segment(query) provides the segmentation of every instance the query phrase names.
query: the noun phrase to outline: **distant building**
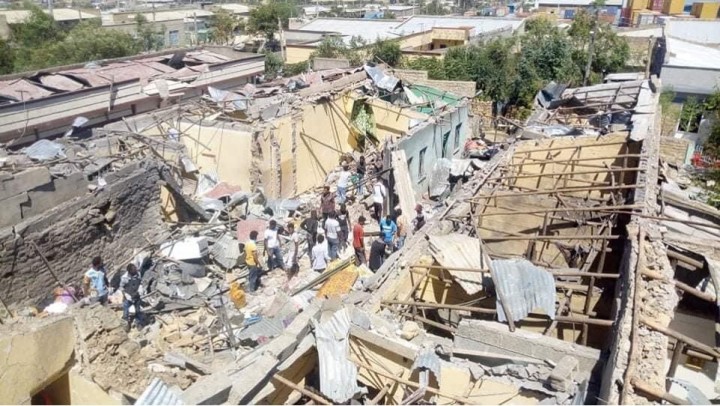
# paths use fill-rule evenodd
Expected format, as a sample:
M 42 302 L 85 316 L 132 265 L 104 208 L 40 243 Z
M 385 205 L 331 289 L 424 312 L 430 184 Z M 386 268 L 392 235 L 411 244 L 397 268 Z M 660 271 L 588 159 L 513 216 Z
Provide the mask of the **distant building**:
M 119 30 L 137 36 L 137 26 L 136 15 L 141 14 L 154 29 L 163 29 L 163 47 L 184 47 L 204 42 L 208 40 L 209 19 L 215 14 L 211 11 L 197 8 L 190 9 L 166 9 L 154 11 L 135 12 L 120 12 L 103 15 L 102 26 L 107 29 Z
M 287 63 L 296 63 L 308 60 L 311 54 L 326 36 L 337 36 L 347 43 L 354 37 L 361 38 L 370 44 L 378 40 L 386 40 L 390 39 L 399 41 L 403 54 L 408 57 L 427 56 L 441 57 L 449 48 L 501 36 L 509 36 L 523 27 L 524 19 L 476 17 L 438 16 L 412 16 L 403 21 L 378 19 L 362 19 L 318 18 L 293 30 L 285 31 Z
M 678 19 L 668 19 L 664 31 L 664 35 L 657 43 L 653 52 L 652 72 L 658 74 L 665 89 L 672 89 L 680 99 L 690 96 L 697 96 L 704 97 L 720 89 L 720 20 L 711 21 Z

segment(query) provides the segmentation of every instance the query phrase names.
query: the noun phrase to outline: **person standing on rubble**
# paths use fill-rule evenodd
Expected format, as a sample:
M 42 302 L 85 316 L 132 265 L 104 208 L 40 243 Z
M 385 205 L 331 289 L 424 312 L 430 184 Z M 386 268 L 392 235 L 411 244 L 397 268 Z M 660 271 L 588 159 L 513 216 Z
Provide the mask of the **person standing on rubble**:
M 423 208 L 421 204 L 417 204 L 415 208 L 416 216 L 413 220 L 414 228 L 414 232 L 418 232 L 425 224 L 426 223 L 425 218 L 423 212 Z
M 248 292 L 254 292 L 260 287 L 261 270 L 257 250 L 257 244 L 258 232 L 254 230 L 250 232 L 249 239 L 245 244 L 244 248 L 245 256 L 245 261 L 249 271 L 248 280 Z
M 83 291 L 86 297 L 89 297 L 93 301 L 99 302 L 104 305 L 107 301 L 108 297 L 108 282 L 105 268 L 101 257 L 97 256 L 93 258 L 91 268 L 84 274 L 83 283 Z
M 397 239 L 395 248 L 397 250 L 401 249 L 404 245 L 407 235 L 409 226 L 406 217 L 403 213 L 401 208 L 397 208 L 395 212 L 396 219 L 395 220 L 397 227 Z
M 364 196 L 364 192 L 365 188 L 363 183 L 366 172 L 366 164 L 364 156 L 361 156 L 356 164 L 357 185 L 356 194 L 356 199 L 359 200 Z
M 341 233 L 340 224 L 336 218 L 336 214 L 334 213 L 330 213 L 328 218 L 325 222 L 325 235 L 327 239 L 328 247 L 328 255 L 331 260 L 338 259 L 339 236 Z
M 337 214 L 337 220 L 339 223 L 340 230 L 338 234 L 339 243 L 339 247 L 340 251 L 344 251 L 348 246 L 348 241 L 350 225 L 349 213 L 345 204 L 346 203 L 342 203 L 339 210 Z
M 291 243 L 290 258 L 291 264 L 287 275 L 289 280 L 299 272 L 299 257 L 300 255 L 299 250 L 300 240 L 300 236 L 293 223 L 289 223 L 288 226 L 288 230 L 290 234 L 290 245 Z
M 327 262 L 329 259 L 327 249 L 325 248 L 323 235 L 318 235 L 317 244 L 313 248 L 311 254 L 312 267 L 315 272 L 322 273 L 327 267 Z
M 126 272 L 122 275 L 119 287 L 123 295 L 123 318 L 127 323 L 126 330 L 130 331 L 134 319 L 139 325 L 142 325 L 141 295 L 143 290 L 141 282 L 141 277 L 136 266 L 132 263 L 127 265 Z M 132 306 L 134 308 L 133 317 L 130 317 L 130 310 Z
M 323 218 L 323 225 L 331 213 L 335 212 L 335 197 L 330 191 L 330 186 L 324 186 L 322 195 L 321 196 L 321 210 Z
M 268 228 L 264 231 L 264 241 L 265 253 L 268 259 L 268 267 L 270 271 L 276 268 L 281 268 L 284 272 L 285 268 L 283 261 L 280 244 L 280 239 L 278 233 L 277 223 L 275 219 L 270 219 Z
M 371 244 L 369 261 L 368 265 L 371 271 L 375 272 L 381 267 L 384 262 L 386 251 L 386 244 L 381 234 Z
M 361 215 L 358 219 L 358 221 L 353 228 L 353 246 L 358 265 L 362 265 L 366 263 L 366 257 L 364 241 L 364 225 L 366 221 L 365 217 Z
M 307 239 L 308 251 L 308 255 L 312 257 L 312 250 L 315 245 L 317 241 L 319 223 L 317 218 L 317 214 L 316 210 L 311 210 L 310 217 L 303 220 L 300 225 L 300 228 L 305 231 L 308 235 Z
M 398 231 L 398 228 L 395 222 L 389 216 L 385 216 L 380 223 L 380 234 L 388 248 L 392 248 Z
M 381 179 L 377 179 L 374 184 L 373 189 L 373 204 L 374 218 L 379 222 L 381 221 L 383 214 L 383 206 L 385 198 L 387 194 L 387 190 L 383 184 Z
M 341 205 L 345 203 L 347 196 L 347 190 L 350 183 L 350 179 L 352 175 L 347 165 L 343 164 L 343 165 L 338 177 L 337 188 L 337 202 Z

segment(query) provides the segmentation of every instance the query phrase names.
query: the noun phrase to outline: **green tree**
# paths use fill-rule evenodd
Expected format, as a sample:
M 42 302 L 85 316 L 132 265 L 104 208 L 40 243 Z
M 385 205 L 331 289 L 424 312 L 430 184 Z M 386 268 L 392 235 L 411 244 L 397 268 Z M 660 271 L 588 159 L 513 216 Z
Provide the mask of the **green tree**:
M 403 59 L 401 66 L 406 69 L 427 71 L 429 79 L 438 80 L 446 80 L 447 78 L 443 60 L 437 58 L 425 57 L 420 57 L 411 59 L 407 58 Z
M 268 39 L 272 39 L 279 28 L 278 23 L 282 24 L 283 28 L 287 28 L 289 19 L 293 13 L 294 9 L 294 4 L 287 2 L 282 3 L 277 1 L 272 0 L 268 3 L 251 10 L 246 29 L 253 33 L 263 33 Z
M 14 69 L 15 59 L 15 52 L 8 42 L 0 38 L 0 74 L 7 74 L 12 73 Z
M 609 24 L 598 22 L 593 15 L 585 11 L 580 11 L 575 17 L 572 24 L 568 30 L 568 37 L 573 46 L 573 61 L 584 71 L 588 56 L 588 50 L 593 31 L 595 31 L 591 69 L 597 79 L 601 78 L 603 74 L 620 71 L 630 58 L 630 48 L 625 38 L 618 36 Z
M 390 40 L 378 40 L 373 45 L 370 52 L 374 61 L 386 63 L 390 66 L 394 67 L 400 64 L 402 56 L 402 54 L 399 42 Z
M 140 45 L 140 49 L 143 51 L 159 50 L 164 47 L 164 34 L 165 30 L 163 26 L 155 28 L 154 24 L 150 23 L 144 15 L 138 13 L 135 17 L 137 37 Z
M 138 42 L 129 34 L 120 31 L 103 29 L 97 21 L 87 21 L 79 24 L 68 32 L 62 40 L 29 50 L 27 56 L 21 60 L 17 60 L 16 69 L 20 70 L 39 69 L 53 66 L 87 62 L 91 61 L 123 57 L 136 54 L 140 50 Z
M 346 50 L 347 46 L 344 42 L 340 37 L 331 35 L 324 37 L 320 43 L 312 53 L 310 58 L 312 59 L 316 57 L 327 58 L 338 58 L 343 57 Z
M 232 44 L 234 40 L 236 30 L 240 29 L 243 25 L 242 21 L 227 10 L 219 9 L 214 14 L 211 20 L 212 34 L 212 40 L 215 44 L 222 45 Z
M 26 20 L 21 24 L 14 24 L 10 26 L 11 30 L 10 41 L 20 47 L 30 48 L 39 47 L 51 42 L 62 40 L 64 34 L 52 17 L 37 6 L 33 4 L 28 4 L 30 14 Z
M 271 52 L 265 52 L 265 74 L 268 76 L 273 77 L 277 76 L 278 73 L 283 70 L 284 62 L 281 56 L 275 53 Z
M 442 6 L 438 0 L 433 0 L 429 3 L 428 3 L 421 8 L 421 13 L 428 15 L 444 15 L 449 12 Z
M 396 19 L 396 15 L 393 13 L 387 10 L 383 13 L 383 19 Z

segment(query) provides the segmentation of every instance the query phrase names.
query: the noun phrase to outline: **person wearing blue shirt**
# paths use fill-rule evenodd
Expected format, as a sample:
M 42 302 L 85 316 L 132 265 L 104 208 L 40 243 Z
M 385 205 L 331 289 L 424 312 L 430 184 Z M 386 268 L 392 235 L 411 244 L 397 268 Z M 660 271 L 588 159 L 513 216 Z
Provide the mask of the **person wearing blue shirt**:
M 395 237 L 397 233 L 397 226 L 394 221 L 389 218 L 389 216 L 385 216 L 380 223 L 380 231 L 384 241 L 388 246 L 392 246 L 394 242 Z
M 84 274 L 83 285 L 85 295 L 90 298 L 103 304 L 107 303 L 108 293 L 108 282 L 104 265 L 102 260 L 98 255 L 92 259 L 92 267 Z

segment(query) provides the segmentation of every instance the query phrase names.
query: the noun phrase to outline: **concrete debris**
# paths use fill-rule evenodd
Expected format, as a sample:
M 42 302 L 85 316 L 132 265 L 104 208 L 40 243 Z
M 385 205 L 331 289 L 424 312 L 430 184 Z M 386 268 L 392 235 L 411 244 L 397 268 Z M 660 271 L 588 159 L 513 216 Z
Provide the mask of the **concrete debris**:
M 432 81 L 418 73 L 367 66 L 304 73 L 292 78 L 243 80 L 241 86 L 191 88 L 188 83 L 157 79 L 144 89 L 172 99 L 169 106 L 101 125 L 78 114 L 66 137 L 69 121 L 52 135 L 33 123 L 32 141 L 13 141 L 0 151 L 0 277 L 0 351 L 8 356 L 0 360 L 0 402 L 29 403 L 34 395 L 54 400 L 51 385 L 68 364 L 90 388 L 70 393 L 93 394 L 95 403 L 120 403 L 119 394 L 143 404 L 363 404 L 646 403 L 651 399 L 706 401 L 714 398 L 714 376 L 690 380 L 702 361 L 710 371 L 716 354 L 714 336 L 720 279 L 720 214 L 713 206 L 715 181 L 705 174 L 714 161 L 704 156 L 682 166 L 688 150 L 658 137 L 658 78 L 569 88 L 552 83 L 542 90 L 526 121 L 511 107 L 501 116 L 490 102 L 468 99 L 475 94 L 476 83 Z M 231 79 L 233 65 L 199 60 L 179 73 Z M 432 36 L 474 35 L 435 27 Z M 140 285 L 128 282 L 129 263 L 138 269 Z M 48 356 L 42 342 L 51 342 L 63 359 Z M 663 150 L 682 158 L 669 166 L 662 161 Z M 94 256 L 102 257 L 103 268 L 87 271 Z M 143 62 L 159 69 L 167 58 Z M 396 228 L 379 226 L 382 217 L 395 222 Z M 181 51 L 170 59 L 190 58 Z

